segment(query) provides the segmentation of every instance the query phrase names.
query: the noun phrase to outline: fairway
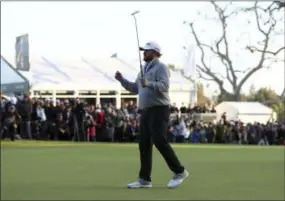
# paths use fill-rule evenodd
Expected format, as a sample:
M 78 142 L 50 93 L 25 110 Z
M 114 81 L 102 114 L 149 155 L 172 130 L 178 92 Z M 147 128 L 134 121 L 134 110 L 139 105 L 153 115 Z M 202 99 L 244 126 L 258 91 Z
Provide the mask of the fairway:
M 170 190 L 165 187 L 172 175 L 159 153 L 154 148 L 153 167 L 153 189 L 126 189 L 126 184 L 135 180 L 137 176 L 139 164 L 139 154 L 136 144 L 75 143 L 43 142 L 10 142 L 6 141 L 1 143 L 1 200 L 104 200 L 190 200 L 194 199 L 203 200 L 235 200 L 284 200 L 284 147 L 272 147 L 223 145 L 173 145 L 180 159 L 191 175 L 179 188 Z

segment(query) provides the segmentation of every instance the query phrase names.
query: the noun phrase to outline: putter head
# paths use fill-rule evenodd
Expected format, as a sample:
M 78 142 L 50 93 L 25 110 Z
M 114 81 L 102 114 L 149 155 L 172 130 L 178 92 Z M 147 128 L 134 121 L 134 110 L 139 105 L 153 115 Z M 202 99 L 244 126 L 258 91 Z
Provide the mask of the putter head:
M 133 12 L 131 15 L 135 15 L 140 12 L 138 11 Z

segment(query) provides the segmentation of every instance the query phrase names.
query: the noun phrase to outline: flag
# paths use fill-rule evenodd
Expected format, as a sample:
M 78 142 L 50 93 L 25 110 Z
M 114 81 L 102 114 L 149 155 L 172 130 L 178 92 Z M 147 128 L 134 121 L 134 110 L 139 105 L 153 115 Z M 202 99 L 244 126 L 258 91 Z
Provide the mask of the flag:
M 15 49 L 16 53 L 16 59 L 15 57 L 16 63 L 16 69 L 19 70 L 24 71 L 28 71 L 30 70 L 29 53 L 29 38 L 28 34 L 24 34 L 26 35 L 23 35 L 16 37 Z
M 193 106 L 196 102 L 197 104 L 197 97 L 196 78 L 196 71 L 195 50 L 195 46 L 191 43 L 182 49 L 184 49 L 184 62 L 183 66 L 184 76 L 189 77 L 193 80 L 193 85 L 190 91 L 189 103 Z
M 190 102 L 189 100 L 190 105 L 193 105 L 191 106 L 195 105 L 196 102 L 197 104 L 197 95 L 196 84 L 194 81 L 193 84 L 192 89 L 190 89 Z
M 184 75 L 187 77 L 191 77 L 194 81 L 196 77 L 196 71 L 195 50 L 195 46 L 191 44 L 190 44 L 184 48 L 185 52 L 184 50 L 185 54 L 183 67 Z

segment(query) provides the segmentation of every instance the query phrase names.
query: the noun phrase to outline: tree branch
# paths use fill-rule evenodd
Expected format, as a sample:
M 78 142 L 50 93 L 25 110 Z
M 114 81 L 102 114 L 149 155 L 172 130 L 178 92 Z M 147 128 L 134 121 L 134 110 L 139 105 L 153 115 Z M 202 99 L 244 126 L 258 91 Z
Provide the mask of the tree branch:
M 197 71 L 198 75 L 198 77 L 204 80 L 209 81 L 216 81 L 214 79 L 210 78 L 208 78 L 204 77 L 200 71 Z
M 248 46 L 245 48 L 251 51 L 251 53 L 258 52 L 262 52 L 264 51 L 253 46 Z M 276 51 L 275 52 L 271 51 L 265 51 L 265 53 L 274 55 L 275 56 L 281 52 L 281 51 L 285 49 L 285 47 L 282 47 L 280 48 Z
M 198 37 L 194 28 L 193 23 L 188 23 L 192 31 L 195 40 L 197 44 L 197 45 L 201 51 L 201 62 L 203 66 L 197 65 L 197 66 L 200 71 L 200 72 L 204 73 L 209 76 L 213 78 L 214 81 L 218 84 L 220 88 L 223 88 L 223 81 L 216 76 L 213 72 L 211 72 L 210 68 L 206 65 L 205 58 L 205 52 L 203 48 L 204 45 L 205 47 L 205 44 L 201 43 Z M 186 23 L 185 21 L 184 23 Z
M 262 50 L 261 51 L 261 57 L 257 65 L 252 69 L 243 77 L 238 86 L 237 90 L 241 90 L 241 88 L 243 85 L 248 79 L 251 76 L 256 72 L 262 68 L 265 60 L 265 55 L 268 48 L 269 40 L 270 37 L 269 37 L 272 31 L 276 24 L 276 20 L 273 19 L 273 23 L 269 26 L 268 31 L 265 31 L 261 28 L 259 19 L 258 6 L 257 7 L 258 2 L 256 0 L 254 7 L 254 11 L 256 22 L 258 29 L 264 36 L 265 37 L 264 42 L 264 46 Z M 272 18 L 272 13 L 270 15 Z
M 285 7 L 285 3 L 284 0 L 282 1 L 284 2 L 280 1 L 274 1 L 274 3 L 278 5 L 278 9 L 284 8 Z
M 229 68 L 227 68 L 227 64 L 225 62 L 226 55 L 223 54 L 217 51 L 212 47 L 208 45 L 201 42 L 195 30 L 193 23 L 188 23 L 190 27 L 195 40 L 197 45 L 201 51 L 202 55 L 201 58 L 201 62 L 203 65 L 203 67 L 199 66 L 197 66 L 200 70 L 202 72 L 213 78 L 219 86 L 221 89 L 223 86 L 223 81 L 216 76 L 215 73 L 211 72 L 210 68 L 208 67 L 207 66 L 205 60 L 205 52 L 203 47 L 207 47 L 209 49 L 219 57 L 227 69 L 227 78 L 232 85 L 233 83 L 229 75 Z M 225 91 L 225 89 L 222 90 Z M 185 21 L 184 23 L 186 23 Z
M 222 27 L 222 35 L 220 39 L 216 44 L 217 51 L 220 58 L 223 64 L 226 66 L 227 70 L 227 76 L 228 78 L 230 73 L 232 77 L 231 81 L 233 88 L 236 88 L 237 84 L 237 77 L 234 71 L 233 65 L 229 55 L 229 45 L 227 39 L 227 29 L 226 31 L 227 25 L 227 21 L 226 23 L 227 18 L 236 13 L 236 11 L 229 13 L 231 14 L 225 15 L 226 8 L 224 10 L 217 5 L 214 1 L 211 1 L 211 2 L 215 9 L 218 14 Z M 223 40 L 224 41 L 225 49 L 225 54 L 223 54 L 220 50 L 220 44 Z M 225 60 L 227 63 L 227 64 L 224 62 Z
M 230 69 L 228 65 L 225 61 L 224 57 L 226 57 L 226 56 L 217 51 L 212 47 L 206 44 L 200 42 L 200 45 L 204 47 L 207 47 L 209 49 L 220 58 L 222 63 L 223 63 L 226 68 L 226 74 L 227 76 L 225 77 L 221 76 L 223 79 L 227 79 L 233 86 L 234 84 L 234 83 L 230 76 Z M 194 34 L 196 34 L 195 32 Z M 193 32 L 193 29 L 192 30 Z
M 211 79 L 216 82 L 217 84 L 218 82 L 219 87 L 223 87 L 223 81 L 218 78 L 215 74 L 211 72 L 209 68 L 204 66 L 204 69 L 202 66 L 198 65 L 195 66 L 197 66 L 199 71 L 213 78 Z
M 281 24 L 283 19 L 274 18 L 279 16 L 280 12 L 275 15 L 276 12 L 285 6 L 280 2 L 269 3 L 267 7 L 259 6 L 257 0 L 251 8 L 238 8 L 232 11 L 230 6 L 221 7 L 220 5 L 213 1 L 210 2 L 214 9 L 214 10 L 218 17 L 218 20 L 221 24 L 221 35 L 217 39 L 213 45 L 210 45 L 203 43 L 198 32 L 196 32 L 195 27 L 193 23 L 187 23 L 191 29 L 192 36 L 195 40 L 198 47 L 201 51 L 201 61 L 200 65 L 197 65 L 197 69 L 201 78 L 208 81 L 213 81 L 217 83 L 222 94 L 234 99 L 239 100 L 241 89 L 244 84 L 254 73 L 263 68 L 271 65 L 273 63 L 278 61 L 272 56 L 275 56 L 281 52 L 284 51 L 285 47 L 281 47 L 275 51 L 269 50 L 269 43 L 271 38 L 273 38 L 277 27 L 277 22 Z M 262 43 L 257 42 L 257 46 L 247 46 L 246 49 L 252 52 L 259 52 L 260 56 L 255 66 L 250 66 L 241 70 L 235 69 L 230 56 L 231 47 L 228 40 L 227 25 L 229 22 L 230 17 L 241 12 L 250 12 L 254 14 L 254 20 L 258 31 L 263 38 Z M 208 50 L 220 59 L 221 62 L 225 68 L 224 76 L 214 72 L 210 65 L 205 62 L 205 58 L 206 50 Z M 233 93 L 229 93 L 224 87 L 224 81 L 228 81 L 231 85 L 233 89 Z M 238 73 L 242 73 L 244 74 L 238 84 L 237 77 Z
M 222 94 L 224 94 L 228 96 L 229 95 L 231 94 L 223 88 L 223 81 L 218 78 L 217 77 L 215 74 L 210 71 L 209 71 L 205 69 L 201 66 L 199 65 L 195 65 L 197 66 L 199 70 L 198 73 L 199 71 L 199 77 L 201 74 L 201 78 L 208 81 L 213 81 L 217 83 L 218 83 L 219 88 Z M 212 79 L 203 77 L 201 73 L 202 72 L 207 75 L 211 77 L 212 77 Z M 219 81 L 220 83 L 217 82 Z

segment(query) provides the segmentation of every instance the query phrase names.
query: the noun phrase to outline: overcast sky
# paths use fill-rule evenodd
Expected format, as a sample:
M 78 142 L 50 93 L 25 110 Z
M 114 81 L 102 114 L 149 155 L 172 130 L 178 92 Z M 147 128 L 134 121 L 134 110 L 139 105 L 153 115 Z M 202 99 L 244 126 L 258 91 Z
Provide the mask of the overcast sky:
M 207 20 L 196 14 L 198 11 L 209 13 L 209 18 L 215 15 L 210 4 L 205 2 L 200 3 L 194 2 L 126 2 L 122 3 L 114 2 L 1 2 L 1 54 L 9 58 L 13 58 L 15 54 L 14 49 L 15 37 L 22 34 L 28 33 L 30 37 L 31 47 L 31 57 L 38 55 L 68 57 L 78 56 L 95 57 L 108 57 L 114 53 L 118 53 L 118 56 L 127 60 L 138 58 L 137 51 L 137 44 L 135 32 L 134 21 L 130 14 L 137 10 L 141 10 L 137 16 L 140 40 L 140 44 L 143 44 L 150 40 L 159 43 L 162 48 L 163 54 L 162 60 L 166 63 L 172 63 L 178 66 L 182 66 L 183 62 L 183 47 L 186 42 L 194 43 L 189 32 L 189 28 L 181 23 L 184 21 L 195 21 L 199 22 L 197 28 L 201 37 L 208 39 L 208 42 L 213 42 L 215 37 L 219 34 L 220 26 L 209 19 Z M 249 17 L 245 15 L 237 21 L 232 21 L 228 34 L 230 42 L 233 42 L 230 49 L 235 55 L 233 61 L 239 69 L 247 68 L 257 63 L 256 57 L 245 54 L 244 46 L 250 41 L 254 40 L 257 34 L 253 26 L 245 28 L 244 23 L 239 21 L 244 21 Z M 270 69 L 266 69 L 262 70 L 253 76 L 245 85 L 243 91 L 247 92 L 251 84 L 255 84 L 256 88 L 263 87 L 271 87 L 280 93 L 283 89 L 284 85 L 284 62 L 283 64 L 275 65 Z M 209 59 L 213 66 L 214 71 L 224 74 L 223 67 L 214 59 Z M 202 82 L 209 87 L 206 89 L 207 95 L 211 95 L 217 88 L 214 84 L 208 86 L 208 82 Z M 277 38 L 272 47 L 275 49 L 276 44 L 284 44 L 284 38 Z M 197 51 L 197 60 L 201 54 Z M 242 34 L 243 39 L 239 39 Z M 284 60 L 284 54 L 282 56 Z

